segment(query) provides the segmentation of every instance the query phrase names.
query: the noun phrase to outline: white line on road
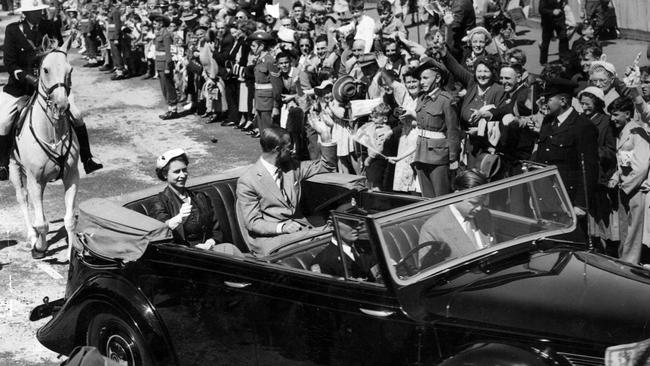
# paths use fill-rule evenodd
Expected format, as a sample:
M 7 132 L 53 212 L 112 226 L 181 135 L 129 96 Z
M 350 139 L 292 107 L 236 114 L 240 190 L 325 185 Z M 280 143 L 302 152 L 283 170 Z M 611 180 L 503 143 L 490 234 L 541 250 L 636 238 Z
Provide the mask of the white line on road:
M 45 263 L 39 263 L 38 262 L 37 267 L 54 279 L 63 279 L 63 278 L 54 268 L 49 265 Z

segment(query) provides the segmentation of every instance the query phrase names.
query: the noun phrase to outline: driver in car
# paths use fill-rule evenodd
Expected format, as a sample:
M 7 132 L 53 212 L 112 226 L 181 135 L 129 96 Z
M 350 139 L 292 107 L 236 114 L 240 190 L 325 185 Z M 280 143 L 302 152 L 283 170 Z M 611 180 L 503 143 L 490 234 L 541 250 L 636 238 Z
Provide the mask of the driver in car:
M 430 242 L 432 246 L 424 247 L 422 251 L 427 251 L 421 258 L 421 268 L 425 268 L 441 262 L 466 255 L 470 253 L 495 244 L 492 221 L 489 210 L 485 208 L 487 196 L 478 195 L 450 205 L 442 209 L 426 221 L 421 228 L 419 239 L 419 245 Z M 487 179 L 480 172 L 473 170 L 466 170 L 458 175 L 453 182 L 456 192 L 472 188 L 487 183 Z
M 313 260 L 310 266 L 311 271 L 318 272 L 341 278 L 345 278 L 344 263 L 349 277 L 366 281 L 377 282 L 379 279 L 379 272 L 376 258 L 373 254 L 371 248 L 362 246 L 359 240 L 359 233 L 364 227 L 364 222 L 356 219 L 338 219 L 337 224 L 339 237 L 343 243 L 339 243 L 334 231 L 330 243 Z M 336 211 L 352 214 L 361 215 L 367 214 L 367 212 L 352 203 L 345 203 L 337 208 Z M 344 259 L 341 258 L 341 250 L 345 255 Z

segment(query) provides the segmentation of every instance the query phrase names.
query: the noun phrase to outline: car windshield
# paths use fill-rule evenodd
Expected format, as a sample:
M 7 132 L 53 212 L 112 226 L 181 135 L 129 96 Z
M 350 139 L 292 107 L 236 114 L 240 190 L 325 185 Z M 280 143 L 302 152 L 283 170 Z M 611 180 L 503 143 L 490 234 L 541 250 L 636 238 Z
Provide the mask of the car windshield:
M 452 267 L 468 260 L 482 256 L 508 246 L 572 230 L 575 220 L 568 197 L 556 172 L 550 168 L 540 172 L 535 172 L 438 199 L 427 204 L 418 204 L 410 210 L 403 210 L 377 220 L 383 247 L 393 276 L 398 283 L 407 284 L 441 270 Z

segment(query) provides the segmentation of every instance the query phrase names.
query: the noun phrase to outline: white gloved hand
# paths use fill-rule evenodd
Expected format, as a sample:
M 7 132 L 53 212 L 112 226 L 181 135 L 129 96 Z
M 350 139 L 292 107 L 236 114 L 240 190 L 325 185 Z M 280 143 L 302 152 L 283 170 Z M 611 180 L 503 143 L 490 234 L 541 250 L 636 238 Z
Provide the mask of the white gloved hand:
M 168 225 L 172 230 L 176 228 L 191 214 L 192 206 L 190 203 L 184 203 L 181 207 L 179 212 L 180 213 L 168 220 Z

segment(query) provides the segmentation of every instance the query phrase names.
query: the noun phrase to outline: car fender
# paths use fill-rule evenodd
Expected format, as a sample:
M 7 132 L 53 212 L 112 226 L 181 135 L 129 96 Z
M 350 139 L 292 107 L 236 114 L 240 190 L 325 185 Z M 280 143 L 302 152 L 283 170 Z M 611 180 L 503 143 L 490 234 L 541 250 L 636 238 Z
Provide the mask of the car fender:
M 531 347 L 526 346 L 495 342 L 483 342 L 465 346 L 461 351 L 443 361 L 439 366 L 462 366 L 466 365 L 481 366 L 492 366 L 496 365 L 503 366 L 542 366 L 557 365 L 558 363 L 547 354 Z
M 107 312 L 120 317 L 141 334 L 156 365 L 178 365 L 177 359 L 166 328 L 153 306 L 142 292 L 123 277 L 110 276 L 101 274 L 89 278 L 75 291 L 51 320 L 37 331 L 37 338 L 39 342 L 49 349 L 64 355 L 69 354 L 76 346 L 85 344 L 87 327 L 93 316 L 103 312 Z

